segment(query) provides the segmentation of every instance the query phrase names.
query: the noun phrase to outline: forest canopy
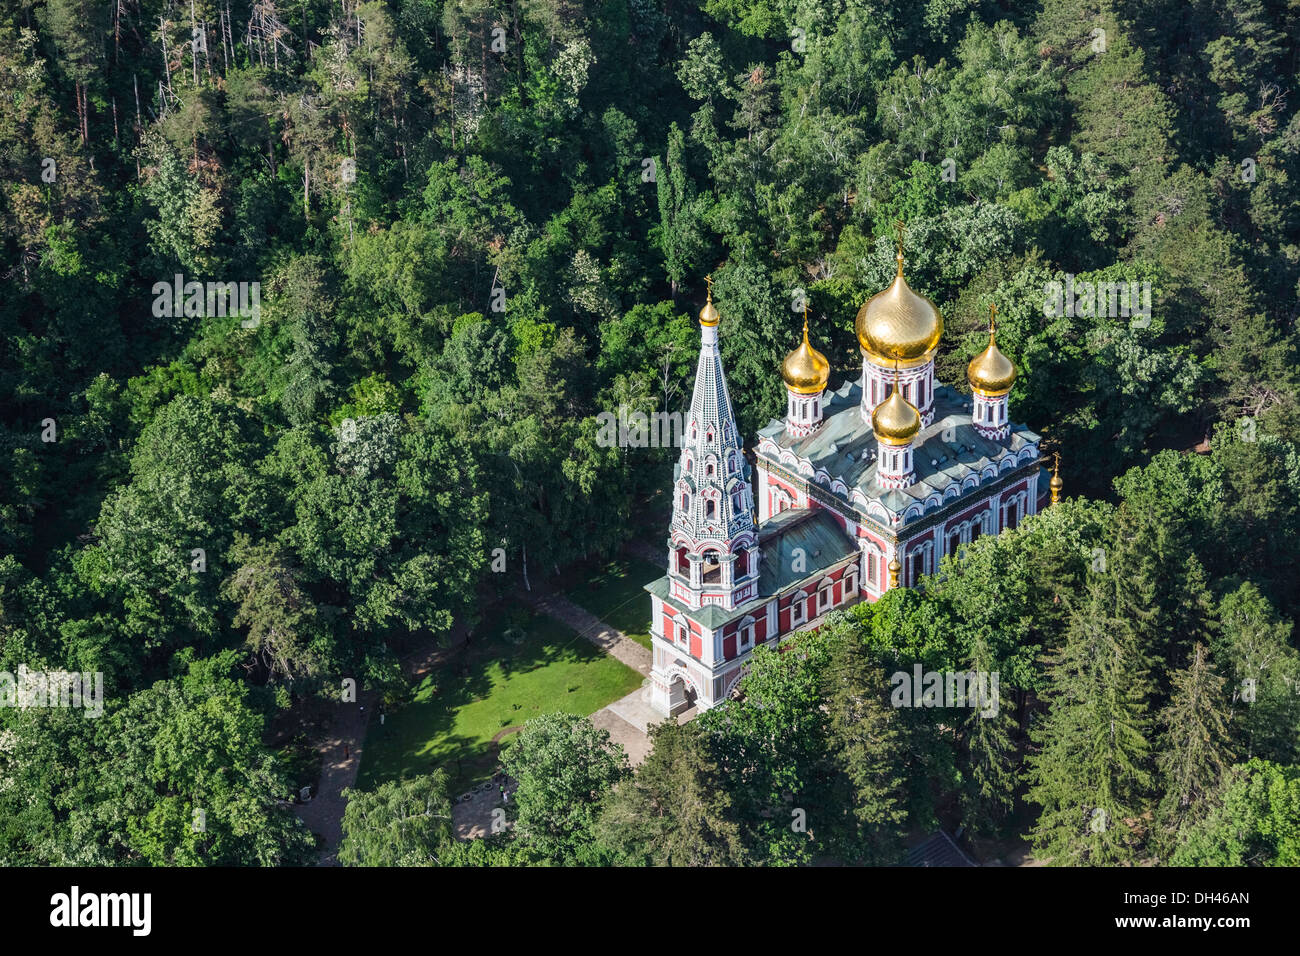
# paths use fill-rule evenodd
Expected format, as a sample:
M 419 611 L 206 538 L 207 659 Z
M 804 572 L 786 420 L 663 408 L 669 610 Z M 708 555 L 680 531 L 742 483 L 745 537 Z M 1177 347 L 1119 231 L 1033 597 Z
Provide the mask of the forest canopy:
M 861 860 L 887 859 L 905 812 L 929 821 L 936 793 L 957 794 L 973 820 L 1014 771 L 1028 773 L 1039 845 L 1060 860 L 1242 860 L 1268 852 L 1229 822 L 1260 788 L 1295 790 L 1294 624 L 1300 604 L 1300 366 L 1300 93 L 1296 88 L 1300 8 L 1280 0 L 1048 0 L 1028 5 L 960 0 L 708 0 L 703 6 L 635 0 L 377 0 L 278 4 L 273 0 L 0 0 L 0 333 L 0 667 L 103 672 L 106 719 L 0 708 L 0 863 L 273 863 L 305 860 L 311 838 L 285 809 L 290 777 L 267 729 L 298 703 L 352 678 L 378 688 L 400 683 L 398 656 L 414 639 L 474 624 L 484 602 L 646 534 L 648 500 L 671 476 L 671 450 L 608 447 L 597 439 L 601 413 L 678 411 L 689 401 L 705 275 L 711 275 L 731 393 L 746 437 L 784 410 L 779 362 L 800 336 L 802 296 L 835 386 L 861 369 L 852 317 L 893 275 L 896 219 L 904 221 L 909 282 L 937 303 L 946 321 L 938 377 L 961 390 L 996 303 L 1000 346 L 1018 365 L 1011 412 L 1060 452 L 1073 503 L 1004 541 L 985 541 L 939 585 L 862 610 L 819 650 L 838 687 L 768 675 L 782 708 L 827 707 L 790 752 L 752 755 L 743 773 L 709 726 L 665 745 L 655 772 L 712 782 L 741 773 L 698 857 L 644 830 L 656 778 L 619 789 L 619 805 L 582 820 L 593 841 L 541 839 L 548 860 L 799 862 L 812 850 L 726 824 L 805 779 L 873 795 L 870 814 L 837 820 L 816 850 Z M 937 750 L 932 731 L 853 711 L 844 689 L 903 658 L 961 665 L 977 656 L 1004 668 L 1023 726 Z M 1075 841 L 1058 815 L 1092 715 L 1052 707 L 1101 633 L 1126 651 L 1129 670 L 1089 679 L 1132 683 L 1133 738 L 1087 783 L 1113 816 L 1153 814 L 1138 842 Z M 1135 283 L 1149 291 L 1149 322 L 1047 305 L 1052 284 Z M 853 720 L 878 721 L 911 754 L 908 790 L 879 757 L 842 743 Z M 1265 705 L 1245 710 L 1232 690 L 1256 668 L 1260 641 L 1289 663 L 1258 677 Z M 1231 722 L 1231 746 L 1208 756 L 1177 730 Z M 1187 771 L 1153 755 L 1159 736 L 1216 785 L 1177 790 Z M 1107 578 L 1093 579 L 1087 557 L 1100 546 L 1112 556 Z M 418 785 L 384 794 L 385 801 L 443 799 Z M 187 826 L 195 801 L 208 807 L 205 838 Z

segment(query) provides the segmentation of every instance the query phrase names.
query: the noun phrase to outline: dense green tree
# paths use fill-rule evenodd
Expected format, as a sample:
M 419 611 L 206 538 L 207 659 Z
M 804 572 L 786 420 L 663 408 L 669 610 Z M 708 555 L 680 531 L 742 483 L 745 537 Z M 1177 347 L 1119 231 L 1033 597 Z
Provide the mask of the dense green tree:
M 1232 756 L 1228 728 L 1229 714 L 1223 678 L 1218 675 L 1204 645 L 1196 644 L 1188 666 L 1173 675 L 1173 696 L 1158 718 L 1160 733 L 1156 761 L 1164 794 L 1156 808 L 1156 826 L 1170 833 L 1204 817 L 1209 800 L 1217 793 Z
M 1126 635 L 1109 609 L 1106 591 L 1094 584 L 1070 623 L 1062 648 L 1051 657 L 1046 716 L 1029 733 L 1038 750 L 1027 758 L 1028 799 L 1043 809 L 1032 831 L 1035 850 L 1054 865 L 1111 864 L 1136 860 L 1143 841 L 1141 818 L 1147 809 L 1152 776 L 1147 766 L 1150 752 L 1147 700 L 1149 689 L 1147 666 L 1135 641 Z
M 817 833 L 820 841 L 843 858 L 857 862 L 880 864 L 897 862 L 907 821 L 906 792 L 897 751 L 907 743 L 898 712 L 887 703 L 885 670 L 873 661 L 858 635 L 851 629 L 840 629 L 831 639 L 831 652 L 824 671 L 824 692 L 830 744 L 827 774 L 843 798 L 841 814 L 830 819 L 826 834 Z M 813 822 L 814 831 L 822 830 L 818 821 Z M 828 800 L 827 811 L 834 805 Z
M 608 799 L 595 830 L 597 841 L 609 848 L 619 862 L 666 866 L 705 866 L 744 865 L 748 860 L 727 784 L 697 724 L 679 725 L 672 721 L 650 727 L 651 752 L 631 780 L 620 785 Z
M 1300 860 L 1300 768 L 1277 765 L 1264 760 L 1254 759 L 1231 769 L 1222 797 L 1204 820 L 1180 834 L 1182 843 L 1169 862 L 1179 866 L 1295 866 Z
M 594 727 L 589 719 L 569 714 L 554 713 L 528 721 L 503 755 L 502 762 L 505 771 L 518 785 L 506 810 L 521 840 L 545 859 L 561 864 L 573 863 L 580 850 L 591 841 L 602 801 L 614 787 L 630 775 L 628 760 L 621 745 L 610 741 L 608 732 Z
M 445 771 L 437 770 L 431 774 L 403 780 L 386 782 L 371 792 L 348 790 L 343 793 L 347 803 L 342 821 L 343 837 L 338 853 L 339 862 L 347 866 L 429 866 L 446 865 L 446 858 L 454 843 L 451 819 L 451 803 L 446 793 L 447 785 Z

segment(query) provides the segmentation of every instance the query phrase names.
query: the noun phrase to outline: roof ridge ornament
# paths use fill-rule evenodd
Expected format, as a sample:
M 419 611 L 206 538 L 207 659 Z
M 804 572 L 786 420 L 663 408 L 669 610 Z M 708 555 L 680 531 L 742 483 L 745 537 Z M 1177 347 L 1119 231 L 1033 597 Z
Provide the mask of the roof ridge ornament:
M 718 312 L 712 301 L 712 288 L 713 280 L 711 274 L 705 276 L 707 291 L 706 304 L 702 309 L 699 315 L 699 320 L 702 326 L 707 327 L 716 327 L 719 323 L 720 317 Z
M 1050 502 L 1053 506 L 1058 503 L 1063 485 L 1063 480 L 1059 477 L 1060 455 L 1059 449 L 1053 452 L 1054 458 L 1054 468 L 1053 475 L 1049 483 L 1050 495 Z

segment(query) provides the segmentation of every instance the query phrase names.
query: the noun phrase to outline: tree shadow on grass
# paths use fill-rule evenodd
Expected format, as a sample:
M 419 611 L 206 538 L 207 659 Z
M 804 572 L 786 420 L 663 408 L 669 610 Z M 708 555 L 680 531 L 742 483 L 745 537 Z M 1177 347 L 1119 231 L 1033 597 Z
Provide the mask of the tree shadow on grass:
M 383 724 L 371 721 L 357 787 L 369 790 L 385 781 L 429 773 L 440 767 L 448 772 L 454 795 L 496 770 L 499 746 L 507 746 L 513 734 L 494 745 L 491 739 L 506 727 L 519 725 L 543 712 L 563 708 L 567 698 L 584 689 L 576 676 L 565 679 L 568 671 L 555 671 L 553 680 L 539 673 L 556 664 L 579 667 L 604 659 L 603 651 L 551 618 L 518 607 L 499 610 L 485 621 L 480 633 L 418 682 L 409 703 L 387 715 Z

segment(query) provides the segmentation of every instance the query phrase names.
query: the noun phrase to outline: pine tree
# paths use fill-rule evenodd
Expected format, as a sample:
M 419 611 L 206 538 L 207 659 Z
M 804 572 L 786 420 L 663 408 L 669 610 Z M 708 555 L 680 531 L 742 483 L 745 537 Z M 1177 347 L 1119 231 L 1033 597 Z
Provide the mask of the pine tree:
M 619 862 L 644 862 L 657 866 L 715 866 L 747 864 L 748 855 L 733 815 L 733 804 L 725 779 L 697 724 L 678 725 L 668 720 L 648 730 L 653 749 L 632 780 L 619 788 L 608 801 L 596 828 L 597 841 L 614 852 Z
M 687 166 L 683 134 L 674 122 L 669 129 L 666 162 L 656 176 L 660 223 L 652 229 L 652 236 L 664 257 L 666 270 L 674 299 L 681 281 L 697 268 L 707 245 L 703 225 L 703 213 L 708 201 L 706 197 L 697 196 Z
M 903 829 L 907 819 L 905 783 L 899 756 L 904 746 L 900 715 L 886 703 L 888 683 L 884 671 L 872 661 L 857 635 L 848 629 L 833 636 L 832 657 L 825 671 L 824 689 L 829 741 L 827 778 L 831 793 L 840 798 L 825 801 L 824 807 L 842 806 L 843 812 L 824 833 L 816 833 L 822 845 L 853 861 L 878 864 L 896 861 L 902 843 Z
M 961 762 L 964 778 L 960 797 L 963 825 L 972 832 L 989 832 L 999 825 L 1012 809 L 1016 784 L 1016 747 L 1012 736 L 1016 728 L 1012 709 L 1003 705 L 1003 687 L 1000 680 L 991 700 L 969 701 L 970 709 L 959 731 L 959 742 L 962 748 Z M 990 686 L 996 663 L 986 638 L 981 634 L 975 634 L 968 664 L 968 673 L 983 675 L 988 685 L 981 681 L 977 686 Z
M 1108 611 L 1107 595 L 1098 582 L 1091 584 L 1086 604 L 1072 618 L 1063 649 L 1050 661 L 1047 717 L 1029 733 L 1039 752 L 1028 757 L 1029 800 L 1043 809 L 1031 832 L 1035 851 L 1055 865 L 1110 864 L 1134 860 L 1141 842 L 1141 818 L 1147 810 L 1151 775 L 1148 770 L 1147 665 L 1130 636 Z
M 1225 682 L 1213 666 L 1206 646 L 1199 643 L 1193 649 L 1191 664 L 1173 676 L 1174 693 L 1170 702 L 1160 714 L 1161 744 L 1156 760 L 1164 793 L 1156 813 L 1157 843 L 1163 850 L 1174 833 L 1187 824 L 1196 822 L 1204 816 L 1211 798 L 1219 789 L 1225 770 L 1232 760 L 1229 730 L 1230 714 L 1226 705 Z

